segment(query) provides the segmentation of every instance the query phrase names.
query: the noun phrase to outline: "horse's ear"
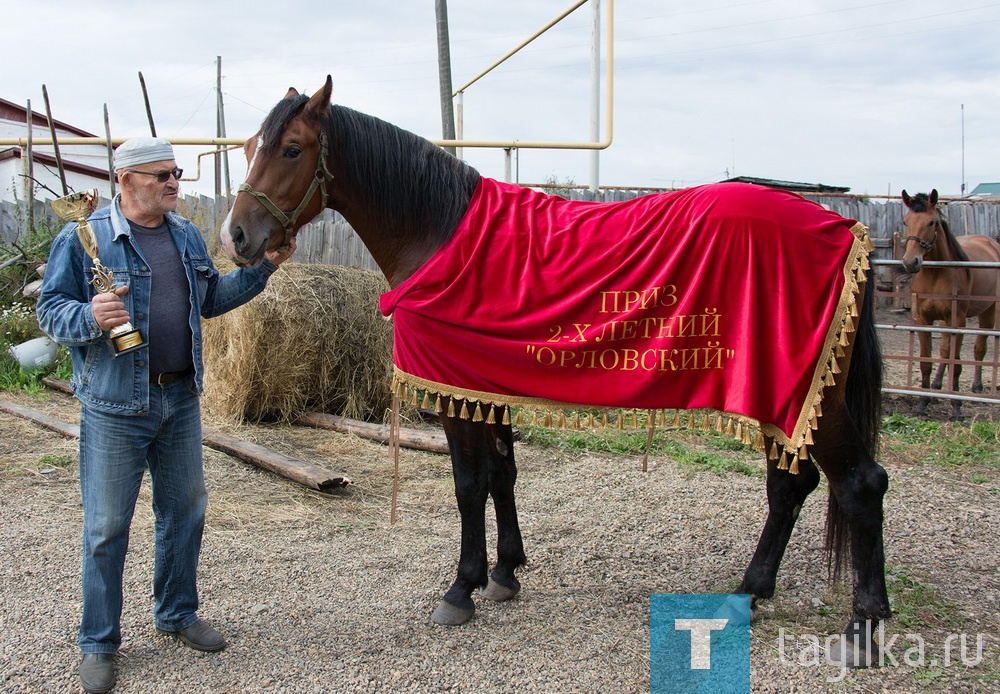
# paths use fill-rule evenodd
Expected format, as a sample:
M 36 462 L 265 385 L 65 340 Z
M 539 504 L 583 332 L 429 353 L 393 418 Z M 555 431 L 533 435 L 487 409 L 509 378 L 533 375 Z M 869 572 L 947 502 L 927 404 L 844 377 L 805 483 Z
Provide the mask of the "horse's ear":
M 907 207 L 909 207 L 912 199 L 904 188 L 901 195 L 902 200 Z
M 312 96 L 305 107 L 305 112 L 311 114 L 316 117 L 325 117 L 329 110 L 332 94 L 332 78 L 328 75 L 327 79 L 323 87 Z
M 936 206 L 938 199 L 938 193 L 936 189 L 932 189 L 929 199 L 931 206 Z
M 293 87 L 290 87 L 287 92 L 283 98 L 286 99 L 290 99 L 299 96 L 299 92 Z

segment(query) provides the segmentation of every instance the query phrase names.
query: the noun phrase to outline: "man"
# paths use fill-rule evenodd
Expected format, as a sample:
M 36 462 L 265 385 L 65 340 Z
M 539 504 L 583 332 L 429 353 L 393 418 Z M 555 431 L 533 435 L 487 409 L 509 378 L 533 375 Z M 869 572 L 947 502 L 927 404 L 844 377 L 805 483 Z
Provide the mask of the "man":
M 219 651 L 227 645 L 221 634 L 197 616 L 198 600 L 196 576 L 207 502 L 202 463 L 202 436 L 199 399 L 203 376 L 201 318 L 211 318 L 243 304 L 263 290 L 270 275 L 294 250 L 294 245 L 268 253 L 262 265 L 220 275 L 212 263 L 198 227 L 176 213 L 180 175 L 169 141 L 145 137 L 127 140 L 115 152 L 115 169 L 121 192 L 110 205 L 90 215 L 101 263 L 114 273 L 116 290 L 99 294 L 91 284 L 94 264 L 76 235 L 77 223 L 69 223 L 53 242 L 37 310 L 40 326 L 53 340 L 70 348 L 73 367 L 72 387 L 81 404 L 79 464 L 84 518 L 82 579 L 83 609 L 79 635 L 81 684 L 86 692 L 107 692 L 115 686 L 116 675 L 112 657 L 121 644 L 122 578 L 132 516 L 145 469 L 150 471 L 155 527 L 154 597 L 156 629 L 199 651 Z M 107 332 L 128 322 L 138 329 L 149 345 L 117 356 Z

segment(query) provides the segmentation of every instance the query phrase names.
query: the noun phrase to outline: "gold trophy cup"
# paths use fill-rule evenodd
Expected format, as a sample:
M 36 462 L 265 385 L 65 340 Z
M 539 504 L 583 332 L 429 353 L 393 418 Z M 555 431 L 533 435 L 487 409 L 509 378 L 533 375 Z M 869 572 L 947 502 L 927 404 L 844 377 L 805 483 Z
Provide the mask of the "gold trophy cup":
M 64 221 L 77 221 L 77 234 L 86 253 L 93 260 L 93 273 L 92 286 L 100 293 L 113 292 L 117 286 L 114 280 L 113 272 L 104 266 L 98 257 L 98 246 L 96 237 L 87 218 L 95 209 L 98 197 L 96 189 L 76 193 L 53 200 L 50 205 L 54 212 Z M 109 331 L 111 344 L 116 357 L 135 351 L 147 345 L 139 330 L 129 323 L 113 328 Z

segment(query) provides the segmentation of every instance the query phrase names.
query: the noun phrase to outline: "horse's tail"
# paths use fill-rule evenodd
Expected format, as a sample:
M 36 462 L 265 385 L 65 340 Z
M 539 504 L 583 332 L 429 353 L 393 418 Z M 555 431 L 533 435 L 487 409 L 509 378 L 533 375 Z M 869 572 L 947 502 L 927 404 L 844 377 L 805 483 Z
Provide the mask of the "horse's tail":
M 869 269 L 865 287 L 864 302 L 861 308 L 846 385 L 846 404 L 865 451 L 874 459 L 878 452 L 881 428 L 881 394 L 883 371 L 882 347 L 875 325 L 875 284 L 874 269 Z M 843 563 L 849 559 L 850 541 L 847 520 L 831 489 L 829 494 L 825 544 L 830 572 L 835 581 L 839 579 Z

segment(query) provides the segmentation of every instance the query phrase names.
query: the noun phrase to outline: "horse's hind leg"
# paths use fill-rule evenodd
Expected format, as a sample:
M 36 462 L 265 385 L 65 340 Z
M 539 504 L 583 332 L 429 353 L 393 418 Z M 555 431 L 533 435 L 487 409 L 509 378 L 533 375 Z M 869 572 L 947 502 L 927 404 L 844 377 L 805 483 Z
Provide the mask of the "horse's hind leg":
M 810 460 L 799 461 L 799 474 L 792 474 L 785 470 L 777 470 L 777 461 L 769 460 L 767 466 L 767 485 L 768 513 L 757 548 L 736 593 L 751 594 L 751 607 L 755 612 L 757 599 L 771 598 L 774 594 L 778 569 L 805 498 L 818 486 L 819 472 Z
M 878 646 L 872 639 L 879 621 L 891 615 L 885 583 L 883 535 L 883 498 L 888 486 L 888 476 L 867 451 L 842 399 L 828 397 L 824 402 L 824 415 L 819 419 L 820 427 L 814 434 L 815 445 L 810 448 L 816 461 L 828 479 L 831 491 L 827 535 L 828 549 L 835 558 L 834 573 L 839 569 L 839 558 L 848 541 L 853 567 L 853 596 L 852 615 L 841 641 L 840 655 L 844 664 L 852 668 L 874 664 L 878 661 Z
M 495 507 L 498 537 L 497 542 L 497 563 L 482 594 L 484 598 L 496 601 L 512 599 L 520 591 L 520 585 L 515 575 L 515 570 L 525 563 L 526 559 L 516 509 L 514 490 L 517 474 L 513 444 L 513 432 L 510 425 L 489 425 L 492 449 L 489 459 L 489 490 Z
M 977 335 L 974 347 L 974 358 L 976 362 L 972 387 L 972 392 L 977 393 L 982 393 L 984 389 L 982 374 L 983 374 L 983 368 L 982 364 L 985 358 L 988 340 L 986 334 Z M 988 310 L 980 314 L 978 322 L 979 329 L 990 330 L 995 327 L 996 315 L 996 304 L 993 304 Z

